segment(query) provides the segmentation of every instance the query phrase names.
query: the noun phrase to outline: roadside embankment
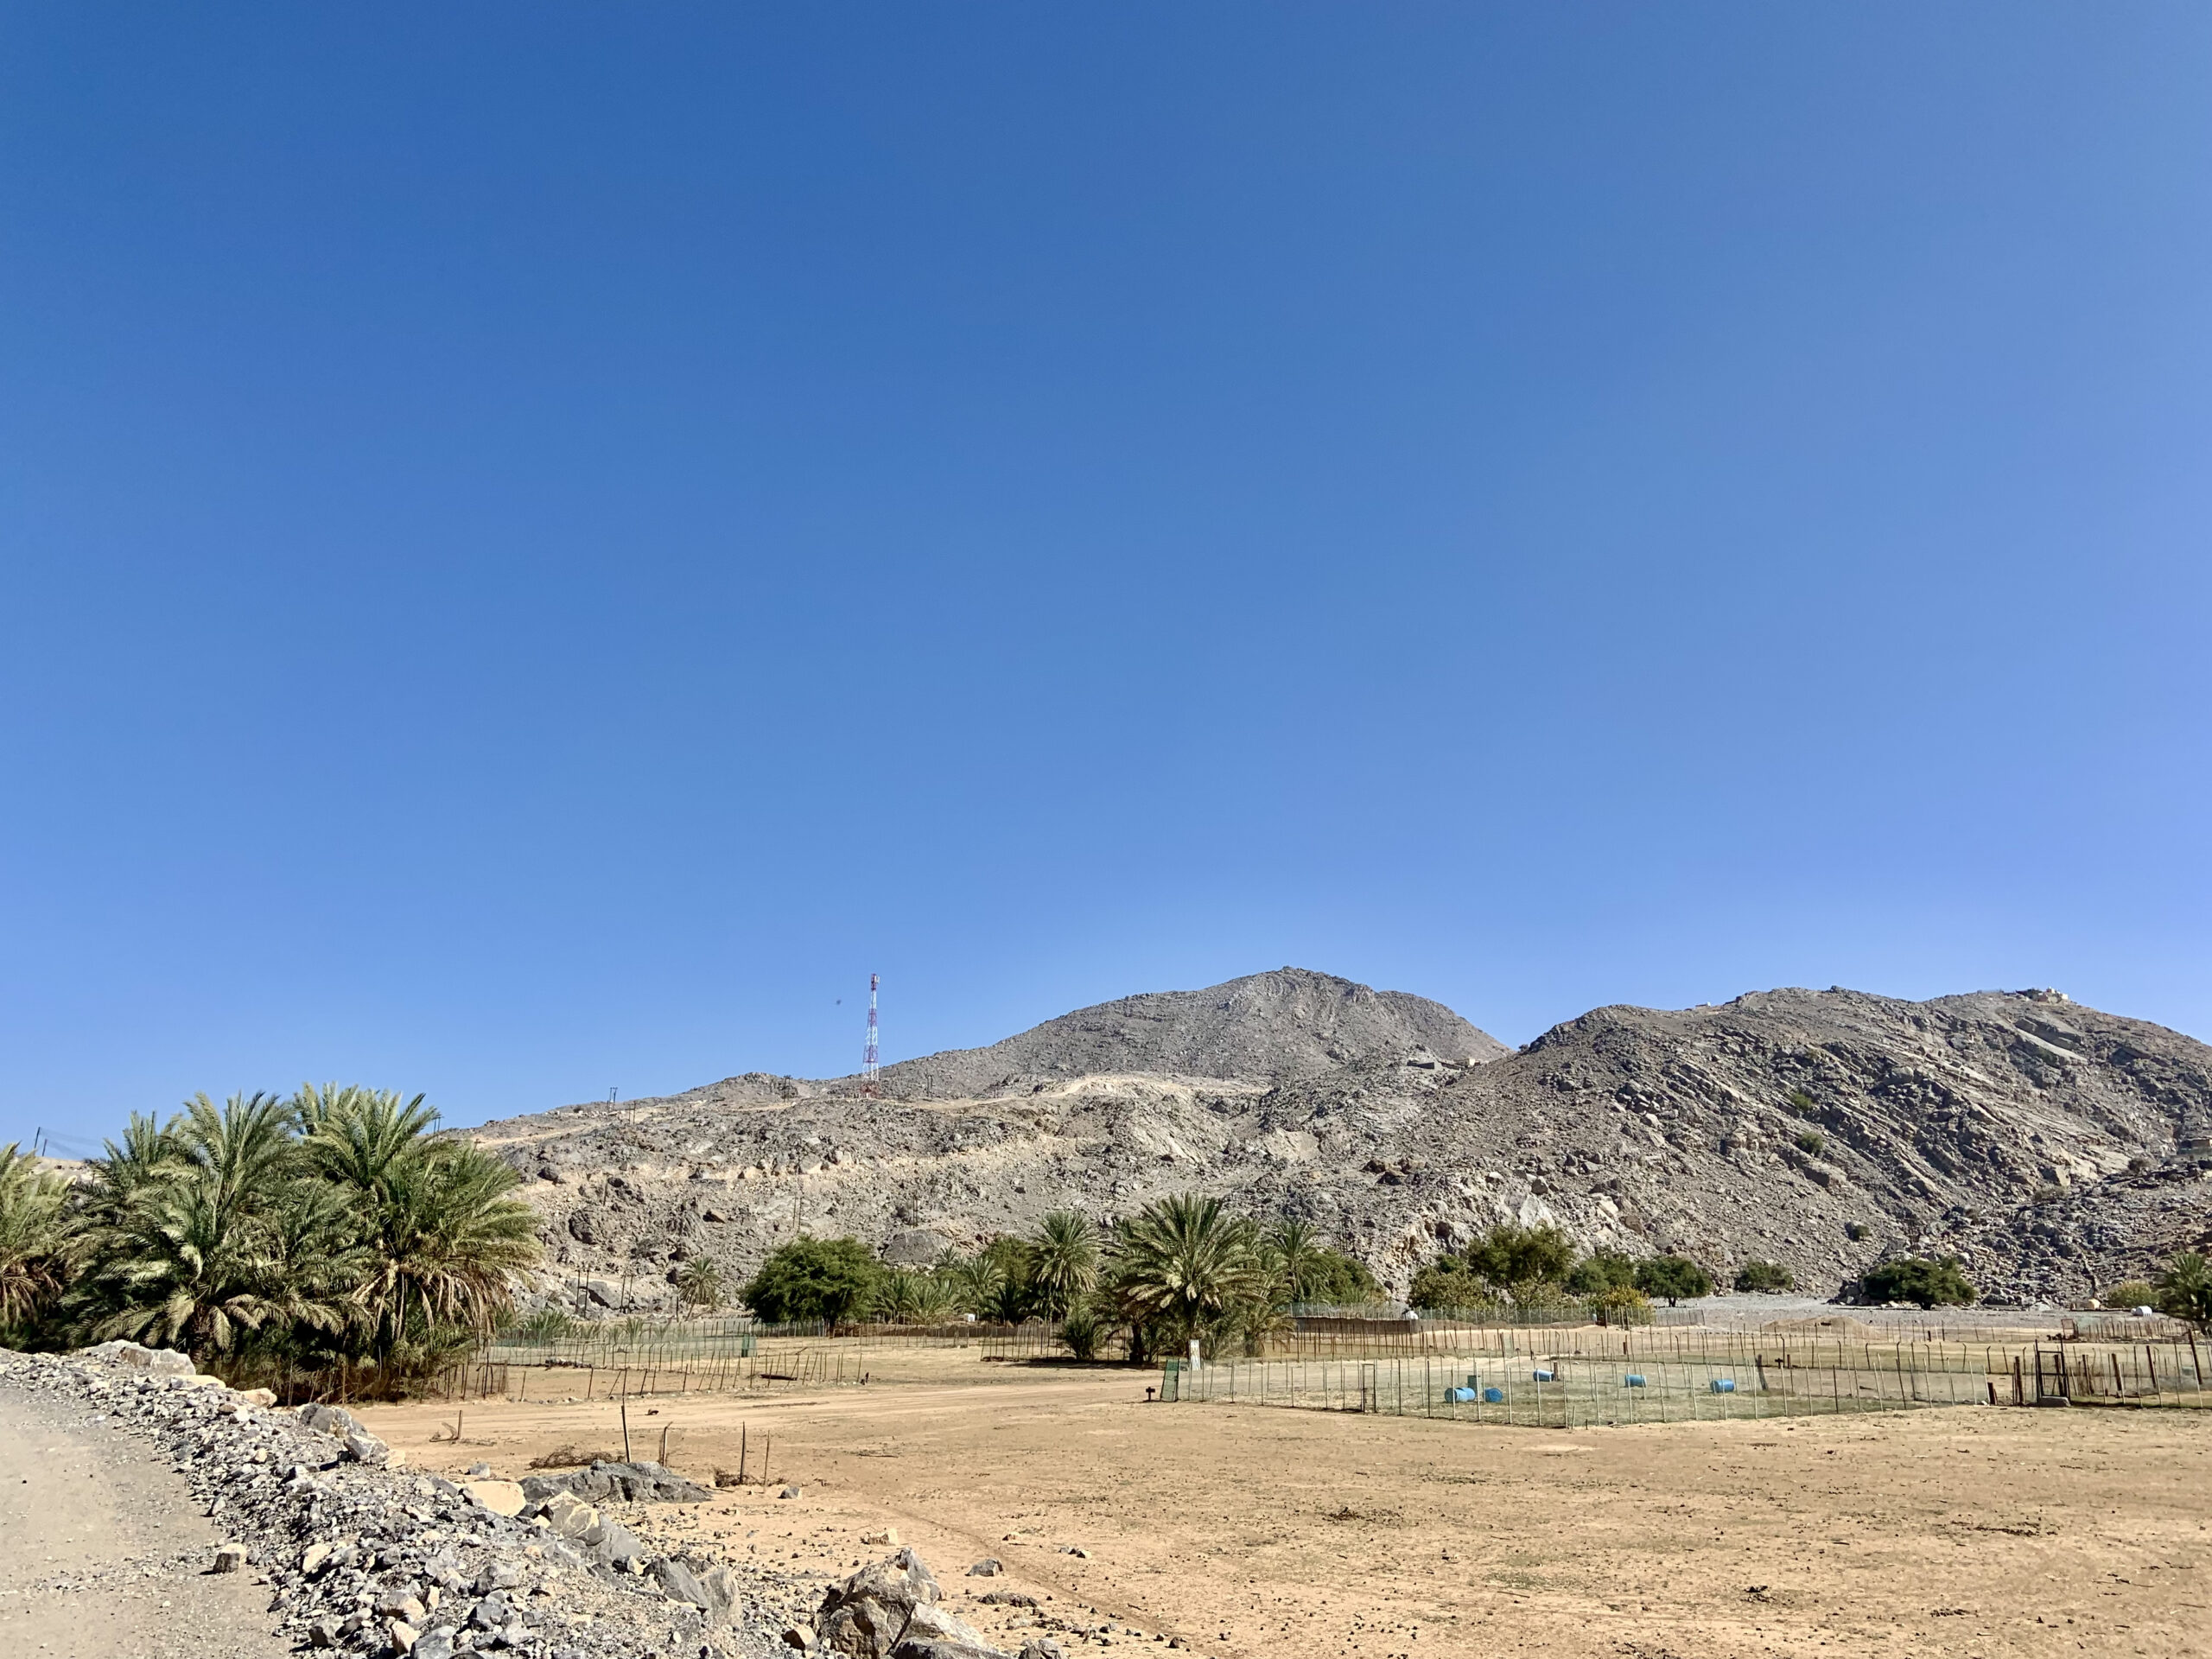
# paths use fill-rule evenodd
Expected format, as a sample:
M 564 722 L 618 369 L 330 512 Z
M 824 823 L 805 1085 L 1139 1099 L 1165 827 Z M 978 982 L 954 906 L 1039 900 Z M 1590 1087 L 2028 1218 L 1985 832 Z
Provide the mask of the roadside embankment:
M 295 1412 L 194 1373 L 185 1356 L 114 1343 L 71 1357 L 0 1352 L 0 1460 L 13 1476 L 9 1509 L 48 1544 L 51 1561 L 28 1562 L 22 1548 L 0 1586 L 0 1630 L 15 1630 L 10 1653 L 269 1656 L 298 1643 L 331 1652 L 440 1659 L 474 1650 L 505 1650 L 525 1659 L 666 1659 L 705 1654 L 741 1659 L 782 1652 L 784 1586 L 760 1567 L 653 1551 L 614 1516 L 563 1494 L 550 1511 L 506 1481 L 459 1482 L 412 1471 L 343 1411 L 311 1406 Z

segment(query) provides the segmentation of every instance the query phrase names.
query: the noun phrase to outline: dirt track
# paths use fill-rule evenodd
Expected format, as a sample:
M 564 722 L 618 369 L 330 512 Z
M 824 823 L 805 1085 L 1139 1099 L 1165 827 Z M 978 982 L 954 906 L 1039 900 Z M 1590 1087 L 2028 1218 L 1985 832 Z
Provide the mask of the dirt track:
M 1052 1599 L 1041 1611 L 1182 1638 L 1202 1655 L 1409 1656 L 1520 1651 L 1658 1659 L 1840 1651 L 1989 1656 L 2212 1652 L 2212 1414 L 1965 1408 L 1831 1420 L 1553 1433 L 1281 1410 L 1143 1404 L 1145 1374 L 1001 1367 L 959 1351 L 888 1356 L 869 1388 L 759 1402 L 707 1395 L 632 1404 L 632 1449 L 652 1457 L 667 1427 L 671 1462 L 702 1478 L 737 1464 L 740 1426 L 749 1424 L 753 1458 L 772 1436 L 774 1478 L 804 1487 L 796 1502 L 748 1488 L 702 1510 L 654 1511 L 653 1526 L 786 1566 L 841 1573 L 866 1554 L 860 1534 L 891 1523 L 931 1561 L 956 1598 L 1007 1586 Z M 601 1400 L 587 1405 L 469 1405 L 461 1447 L 430 1440 L 451 1410 L 415 1406 L 371 1413 L 375 1426 L 422 1467 L 457 1468 L 480 1459 L 507 1472 L 563 1442 L 620 1449 L 616 1409 Z M 982 1628 L 1011 1636 L 1003 1609 L 961 1606 Z M 986 1554 L 1006 1562 L 1007 1579 L 963 1577 Z
M 21 1659 L 273 1659 L 289 1649 L 269 1631 L 268 1592 L 250 1572 L 213 1577 L 205 1572 L 221 1539 L 194 1503 L 181 1476 L 141 1443 L 51 1399 L 0 1386 L 0 1493 L 5 1494 L 6 1548 L 0 1552 L 0 1656 Z

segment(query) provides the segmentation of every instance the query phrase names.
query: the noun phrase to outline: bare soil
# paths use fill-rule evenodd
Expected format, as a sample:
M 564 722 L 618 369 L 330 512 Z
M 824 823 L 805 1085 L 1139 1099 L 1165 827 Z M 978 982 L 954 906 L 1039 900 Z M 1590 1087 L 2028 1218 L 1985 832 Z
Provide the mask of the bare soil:
M 860 1536 L 891 1525 L 937 1570 L 963 1617 L 1017 1649 L 1019 1613 L 969 1602 L 988 1589 L 1026 1592 L 1063 1624 L 1113 1625 L 1115 1645 L 1175 1637 L 1205 1655 L 1440 1656 L 1521 1651 L 1650 1659 L 1834 1652 L 1989 1656 L 2212 1652 L 2212 1413 L 1967 1408 L 1796 1422 L 1683 1425 L 1561 1433 L 1282 1409 L 1145 1403 L 1155 1372 L 983 1363 L 972 1351 L 883 1351 L 868 1387 L 765 1400 L 693 1395 L 630 1403 L 635 1455 L 658 1455 L 703 1481 L 737 1465 L 743 1427 L 758 1475 L 763 1440 L 772 1441 L 772 1484 L 721 1492 L 714 1504 L 644 1511 L 659 1535 L 827 1579 L 885 1552 Z M 509 1474 L 563 1444 L 620 1446 L 619 1409 L 606 1400 L 569 1404 L 470 1402 L 461 1446 L 442 1439 L 454 1409 L 419 1404 L 365 1414 L 416 1466 L 454 1471 L 480 1459 Z M 1005 1578 L 963 1576 L 986 1555 L 1005 1562 Z

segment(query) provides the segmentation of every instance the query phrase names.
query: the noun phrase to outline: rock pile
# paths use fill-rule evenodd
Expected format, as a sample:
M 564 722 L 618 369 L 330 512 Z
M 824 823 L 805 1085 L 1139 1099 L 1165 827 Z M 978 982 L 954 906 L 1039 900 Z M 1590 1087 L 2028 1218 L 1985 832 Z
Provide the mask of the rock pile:
M 453 1482 L 404 1470 L 402 1460 L 340 1408 L 276 1408 L 265 1393 L 236 1394 L 175 1353 L 113 1344 L 73 1357 L 0 1353 L 0 1378 L 89 1406 L 100 1421 L 145 1437 L 174 1460 L 231 1541 L 215 1554 L 208 1571 L 255 1570 L 270 1585 L 275 1627 L 305 1647 L 343 1654 L 443 1659 L 474 1651 L 508 1653 L 518 1659 L 673 1659 L 677 1656 L 788 1654 L 769 1603 L 787 1589 L 748 1565 L 745 1581 L 728 1565 L 687 1554 L 658 1554 L 560 1479 L 503 1516 Z M 624 1502 L 631 1491 L 704 1492 L 657 1465 L 609 1465 L 567 1478 Z
M 1008 1659 L 1008 1656 L 989 1645 L 979 1633 L 942 1605 L 943 1592 L 936 1579 L 912 1548 L 903 1548 L 884 1560 L 864 1567 L 827 1592 L 814 1622 L 814 1635 L 823 1649 L 854 1659 Z M 1032 1640 L 1023 1648 L 1018 1659 L 1064 1659 L 1064 1649 L 1048 1637 Z

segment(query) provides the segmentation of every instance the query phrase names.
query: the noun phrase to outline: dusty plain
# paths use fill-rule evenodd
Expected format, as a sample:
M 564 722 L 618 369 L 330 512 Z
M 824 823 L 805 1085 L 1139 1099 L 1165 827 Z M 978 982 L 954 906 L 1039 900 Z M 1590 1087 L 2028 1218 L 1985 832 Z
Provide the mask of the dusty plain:
M 2212 1654 L 2212 1412 L 1967 1408 L 1841 1418 L 1555 1432 L 1248 1407 L 1146 1404 L 1156 1371 L 989 1362 L 957 1349 L 874 1351 L 868 1387 L 758 1397 L 697 1394 L 631 1402 L 631 1449 L 666 1461 L 703 1481 L 737 1466 L 742 1430 L 758 1474 L 764 1440 L 772 1447 L 771 1484 L 722 1491 L 712 1504 L 638 1510 L 641 1530 L 826 1580 L 884 1551 L 861 1535 L 891 1526 L 935 1569 L 963 1616 L 1015 1649 L 1031 1618 L 1107 1630 L 1112 1647 L 1165 1643 L 1227 1659 L 1288 1654 L 1383 1658 L 1517 1652 L 1654 1659 L 1783 1654 Z M 480 1460 L 512 1477 L 556 1446 L 621 1450 L 619 1408 L 603 1396 L 586 1402 L 471 1401 L 453 1445 L 454 1407 L 424 1402 L 362 1414 L 416 1466 L 454 1473 Z M 1035 1596 L 1035 1614 L 975 1600 L 994 1589 Z M 1004 1577 L 965 1576 L 985 1556 L 1004 1562 Z

